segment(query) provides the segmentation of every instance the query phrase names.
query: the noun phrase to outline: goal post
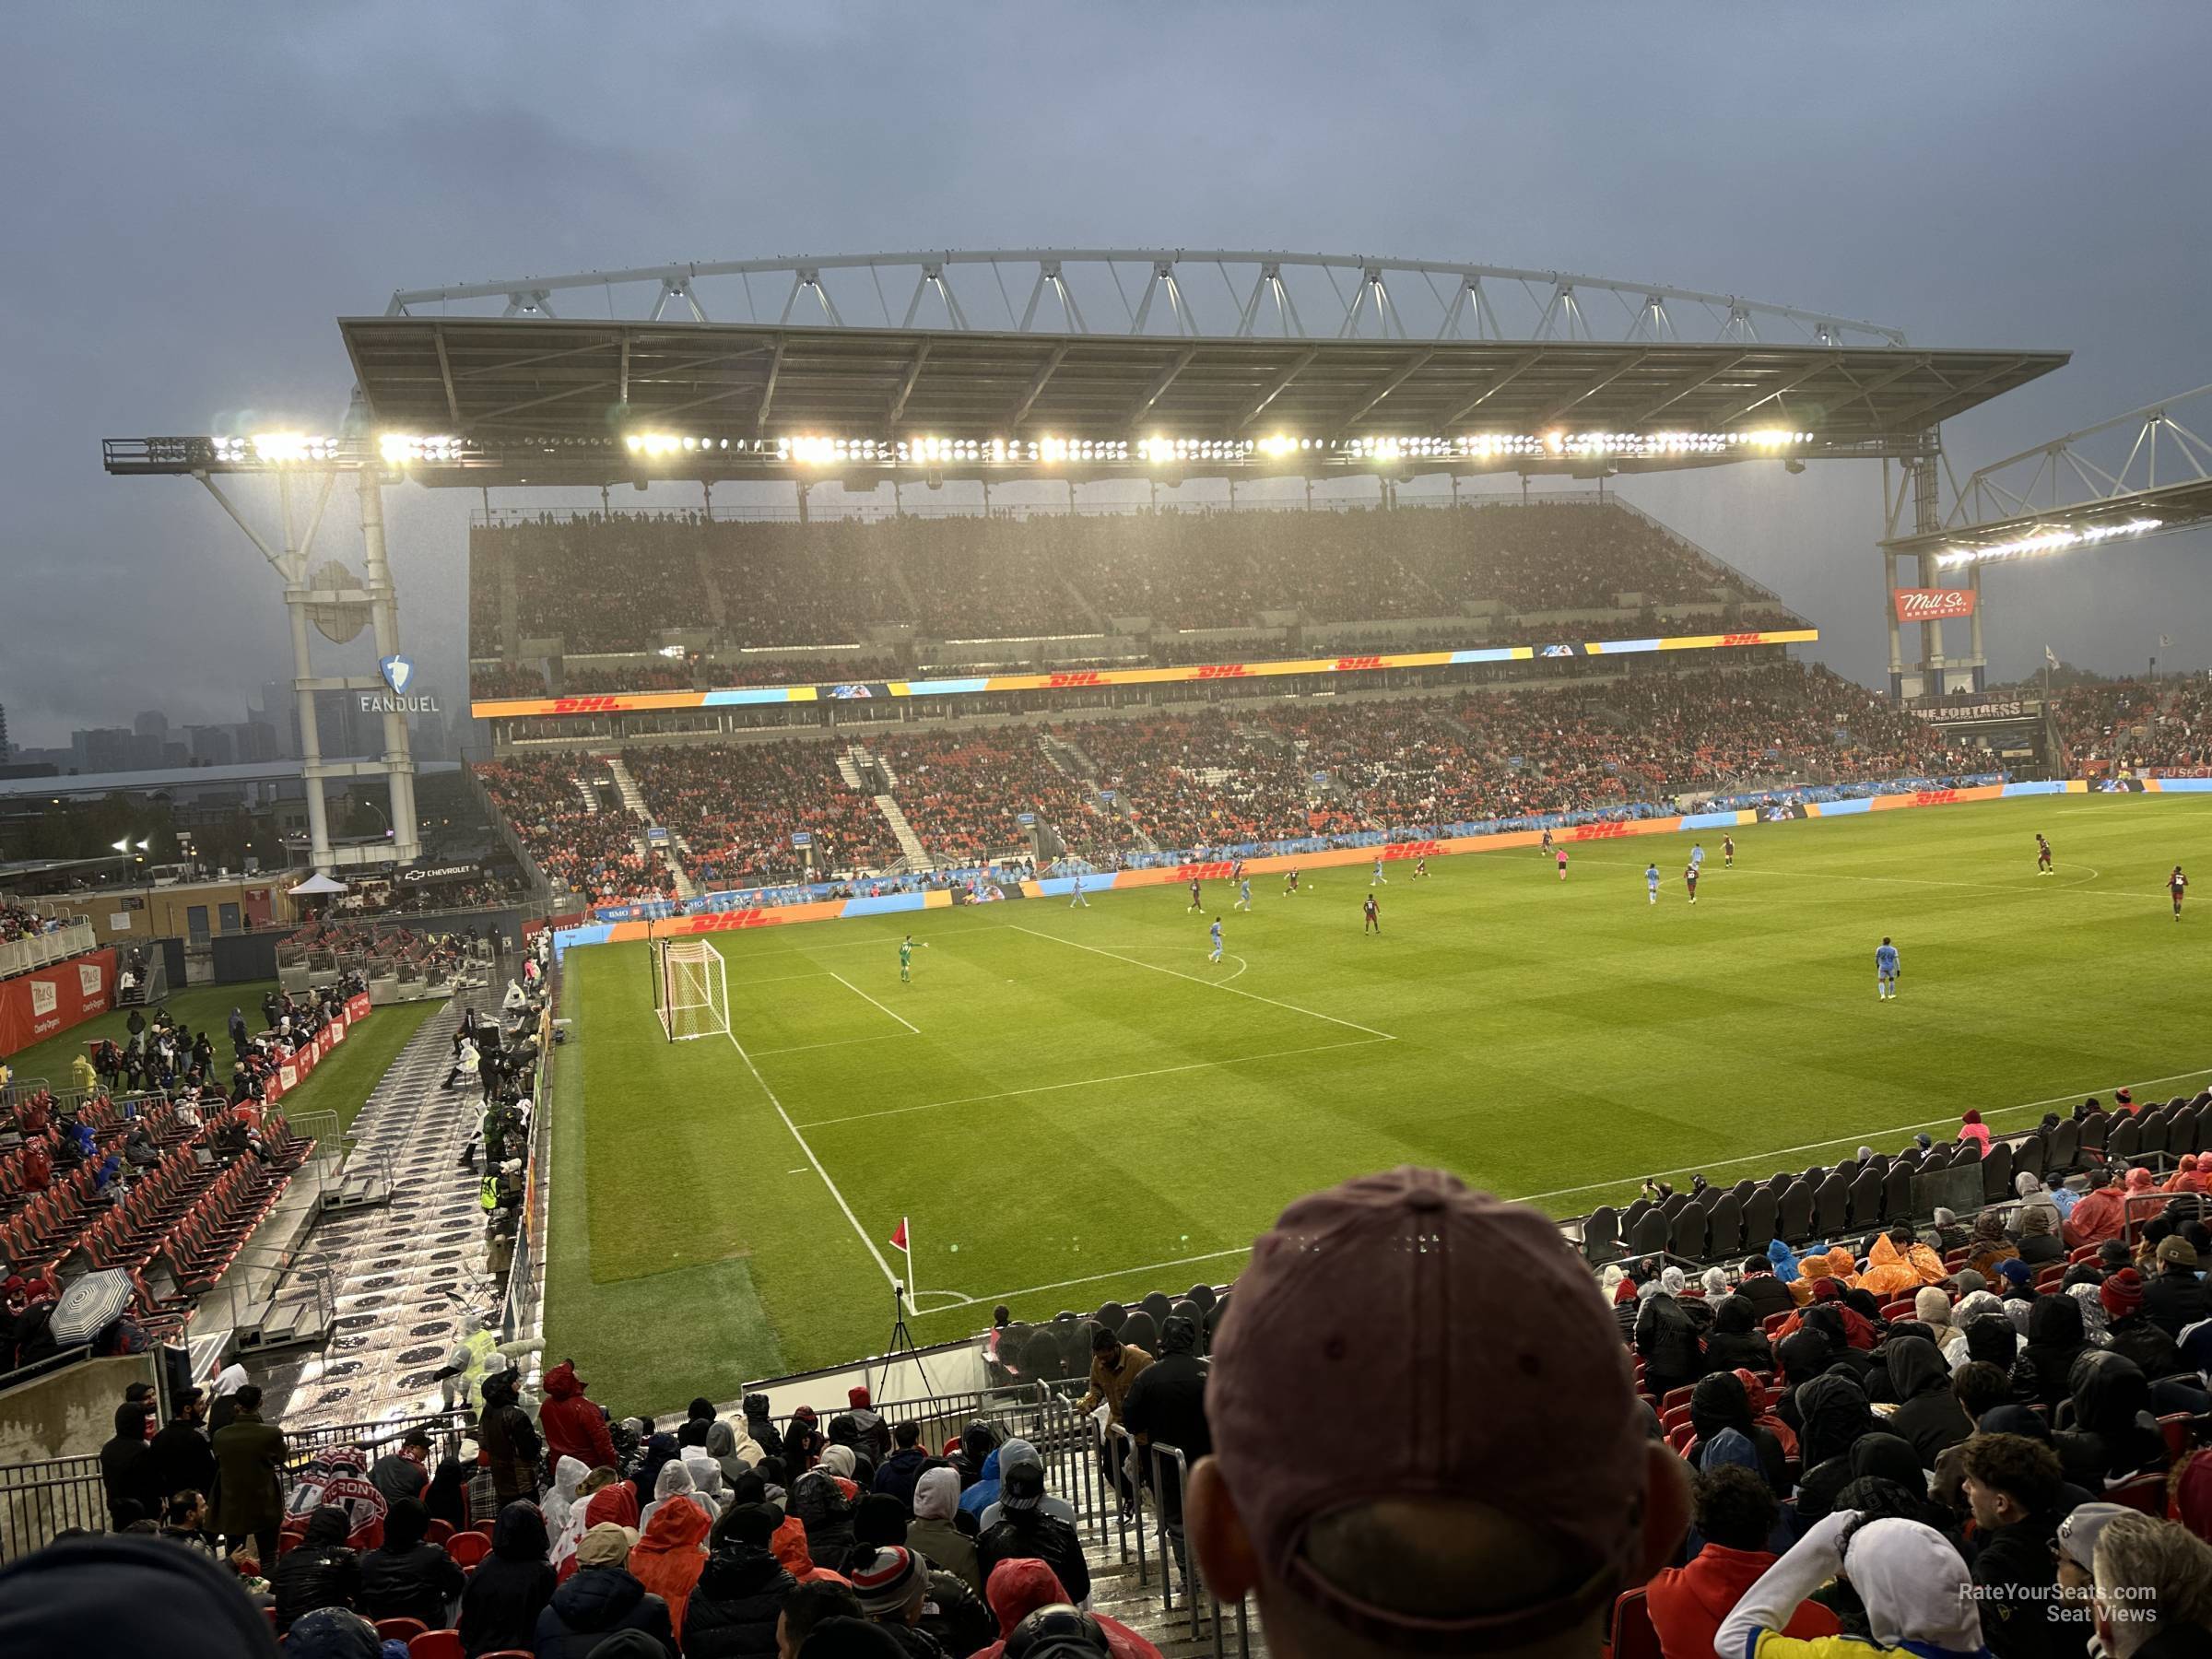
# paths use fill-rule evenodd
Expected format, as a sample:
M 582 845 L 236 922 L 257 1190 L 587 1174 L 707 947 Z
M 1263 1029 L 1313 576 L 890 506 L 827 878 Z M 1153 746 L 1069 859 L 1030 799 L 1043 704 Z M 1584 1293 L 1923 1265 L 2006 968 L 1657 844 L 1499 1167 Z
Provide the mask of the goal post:
M 730 1030 L 724 962 L 711 942 L 703 939 L 673 939 L 653 941 L 653 992 L 655 1014 L 670 1042 L 727 1034 Z

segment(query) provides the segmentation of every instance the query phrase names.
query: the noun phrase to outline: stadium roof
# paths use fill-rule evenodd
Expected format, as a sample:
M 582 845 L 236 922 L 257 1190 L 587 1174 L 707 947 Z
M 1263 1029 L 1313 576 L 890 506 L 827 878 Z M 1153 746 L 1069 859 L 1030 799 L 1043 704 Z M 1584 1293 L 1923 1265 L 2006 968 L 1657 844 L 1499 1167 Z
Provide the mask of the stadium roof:
M 1019 476 L 1045 465 L 1087 475 L 1170 461 L 1194 472 L 1243 465 L 1290 471 L 1402 460 L 1433 469 L 1561 471 L 1657 469 L 1783 453 L 1806 458 L 1920 453 L 1936 425 L 2065 363 L 2065 352 L 1677 343 L 1174 337 L 383 315 L 339 323 L 369 416 L 379 429 L 432 441 L 409 457 L 409 473 L 426 484 L 624 482 L 634 477 L 713 479 L 840 474 L 898 463 L 956 476 Z

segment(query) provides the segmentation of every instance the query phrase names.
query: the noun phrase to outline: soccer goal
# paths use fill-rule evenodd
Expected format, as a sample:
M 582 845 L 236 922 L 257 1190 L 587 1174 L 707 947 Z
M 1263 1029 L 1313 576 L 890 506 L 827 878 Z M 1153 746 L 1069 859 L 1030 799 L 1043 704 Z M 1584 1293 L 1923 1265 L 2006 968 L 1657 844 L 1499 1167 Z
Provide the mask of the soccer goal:
M 711 943 L 703 938 L 653 941 L 653 992 L 656 1015 L 669 1042 L 726 1034 L 730 1031 L 724 961 Z

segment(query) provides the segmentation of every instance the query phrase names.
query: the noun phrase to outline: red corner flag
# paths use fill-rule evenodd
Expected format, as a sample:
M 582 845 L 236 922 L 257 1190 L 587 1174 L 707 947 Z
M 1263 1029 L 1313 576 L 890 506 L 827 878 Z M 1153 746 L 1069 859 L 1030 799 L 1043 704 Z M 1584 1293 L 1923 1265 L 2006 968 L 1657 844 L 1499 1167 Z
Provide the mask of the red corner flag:
M 908 1225 L 906 1218 L 902 1217 L 900 1225 L 888 1241 L 891 1246 L 902 1252 L 908 1251 Z

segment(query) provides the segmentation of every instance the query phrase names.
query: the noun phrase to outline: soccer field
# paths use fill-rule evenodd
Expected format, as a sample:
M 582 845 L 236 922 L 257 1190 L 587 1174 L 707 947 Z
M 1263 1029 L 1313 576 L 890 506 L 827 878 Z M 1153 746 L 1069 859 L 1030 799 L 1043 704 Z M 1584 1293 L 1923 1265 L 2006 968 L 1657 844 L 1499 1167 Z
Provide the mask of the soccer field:
M 2212 909 L 2173 923 L 2163 883 L 2173 864 L 2212 869 L 2212 806 L 2186 796 L 2077 795 L 1739 828 L 1735 868 L 1722 869 L 1718 833 L 1575 843 L 1566 882 L 1532 850 L 1389 865 L 1379 938 L 1361 935 L 1366 865 L 1310 872 L 1297 897 L 1257 877 L 1249 915 L 1227 882 L 1207 882 L 1201 913 L 1179 886 L 1100 895 L 1088 912 L 1048 900 L 711 935 L 727 963 L 732 1038 L 663 1042 L 641 943 L 570 951 L 563 1009 L 575 1021 L 557 1097 L 547 1338 L 619 1410 L 732 1395 L 741 1381 L 875 1352 L 889 1331 L 891 1276 L 910 1273 L 888 1238 L 910 1216 L 922 1341 L 979 1330 L 1001 1300 L 1025 1317 L 1236 1275 L 1250 1241 L 1290 1196 L 1365 1170 L 1424 1162 L 1563 1216 L 1629 1197 L 1646 1173 L 1761 1174 L 1867 1141 L 1892 1151 L 1922 1125 L 1942 1137 L 1969 1105 L 2003 1128 L 2124 1082 L 2174 1093 L 2212 1070 L 2200 1026 Z M 1873 951 L 1887 933 L 1902 952 L 1901 995 L 1877 1000 Z M 1693 840 L 1708 853 L 1697 905 L 1688 904 L 1680 874 Z M 2034 873 L 2035 831 L 2054 845 L 2057 875 Z M 914 982 L 900 982 L 897 944 L 912 931 Z M 1226 959 L 1208 963 L 1206 925 L 1221 915 Z M 1646 860 L 1663 873 L 1659 904 L 1645 901 Z

